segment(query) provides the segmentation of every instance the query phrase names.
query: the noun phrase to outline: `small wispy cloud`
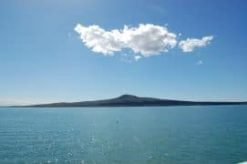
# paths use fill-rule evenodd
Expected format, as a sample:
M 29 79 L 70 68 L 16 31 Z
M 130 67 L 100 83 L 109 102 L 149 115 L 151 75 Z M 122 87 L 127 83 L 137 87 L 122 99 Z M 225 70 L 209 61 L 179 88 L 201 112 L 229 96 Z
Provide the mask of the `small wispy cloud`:
M 71 32 L 68 32 L 67 35 L 68 38 L 71 38 L 72 35 Z
M 141 59 L 141 56 L 134 56 L 134 59 L 137 61 Z
M 133 59 L 137 61 L 143 57 L 150 57 L 156 55 L 160 55 L 166 53 L 178 46 L 184 52 L 192 52 L 195 48 L 204 47 L 209 44 L 213 37 L 214 36 L 206 36 L 201 39 L 194 39 L 188 38 L 187 40 L 183 40 L 179 42 L 177 38 L 177 34 L 168 30 L 167 26 L 162 26 L 151 24 L 140 24 L 136 27 L 130 27 L 126 25 L 121 29 L 106 30 L 99 26 L 95 25 L 86 26 L 79 24 L 77 24 L 74 30 L 78 33 L 83 44 L 94 52 L 102 54 L 106 56 L 111 56 L 118 52 L 125 51 L 123 50 L 127 49 L 131 50 L 134 56 Z M 180 32 L 178 35 L 181 36 Z
M 183 52 L 190 52 L 194 51 L 195 48 L 205 47 L 206 46 L 212 41 L 214 37 L 212 36 L 207 36 L 203 37 L 201 39 L 189 38 L 185 40 L 180 41 L 179 44 L 179 48 L 181 48 Z
M 202 60 L 198 60 L 196 63 L 196 65 L 202 65 L 203 63 L 203 61 Z

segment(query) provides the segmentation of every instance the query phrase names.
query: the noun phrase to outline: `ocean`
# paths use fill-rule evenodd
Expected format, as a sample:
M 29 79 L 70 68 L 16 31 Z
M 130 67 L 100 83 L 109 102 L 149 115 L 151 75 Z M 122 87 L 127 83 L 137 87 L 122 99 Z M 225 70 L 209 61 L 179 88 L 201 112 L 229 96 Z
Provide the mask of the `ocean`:
M 0 107 L 0 163 L 77 163 L 92 164 L 97 163 L 104 164 L 119 163 L 126 164 L 130 163 L 137 164 L 157 164 L 161 163 L 176 164 L 194 164 L 204 163 L 215 164 L 234 164 L 247 161 L 247 106 L 219 106 L 149 107 L 79 108 L 14 108 Z

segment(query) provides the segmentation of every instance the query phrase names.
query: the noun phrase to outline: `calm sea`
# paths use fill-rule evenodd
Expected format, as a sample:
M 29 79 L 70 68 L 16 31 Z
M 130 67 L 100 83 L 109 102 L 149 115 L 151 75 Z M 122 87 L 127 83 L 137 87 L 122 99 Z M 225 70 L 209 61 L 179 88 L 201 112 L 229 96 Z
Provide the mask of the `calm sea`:
M 107 164 L 116 163 L 121 163 L 125 164 L 130 163 L 139 164 L 152 163 L 166 163 L 170 164 L 177 163 L 187 164 L 196 163 L 210 163 L 225 164 L 236 163 L 247 161 L 247 106 L 198 106 L 194 107 L 150 107 L 128 108 L 123 107 L 119 108 L 0 108 L 0 163 L 92 163 L 103 163 Z

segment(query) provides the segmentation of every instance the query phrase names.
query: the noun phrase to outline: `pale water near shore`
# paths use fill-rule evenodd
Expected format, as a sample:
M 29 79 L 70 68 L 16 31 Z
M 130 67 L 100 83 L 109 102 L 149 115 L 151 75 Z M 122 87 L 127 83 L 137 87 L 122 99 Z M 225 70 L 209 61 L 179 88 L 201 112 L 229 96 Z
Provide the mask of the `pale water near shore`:
M 142 164 L 149 163 L 215 163 L 221 163 L 225 164 L 242 162 L 247 160 L 247 106 L 198 106 L 196 107 L 157 107 L 123 108 L 0 108 L 0 163 L 103 163 L 107 164 L 114 163 L 138 163 Z

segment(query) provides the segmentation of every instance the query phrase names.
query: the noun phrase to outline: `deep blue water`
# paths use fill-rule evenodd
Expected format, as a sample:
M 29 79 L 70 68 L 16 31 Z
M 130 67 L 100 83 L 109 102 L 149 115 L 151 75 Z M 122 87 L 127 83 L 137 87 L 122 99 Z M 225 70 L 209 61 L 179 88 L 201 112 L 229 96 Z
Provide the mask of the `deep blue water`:
M 149 163 L 180 163 L 184 164 L 189 163 L 219 163 L 226 164 L 247 161 L 247 106 L 198 106 L 194 107 L 157 107 L 121 108 L 0 108 L 0 163 L 103 163 L 107 164 L 114 163 L 138 163 L 142 164 Z

